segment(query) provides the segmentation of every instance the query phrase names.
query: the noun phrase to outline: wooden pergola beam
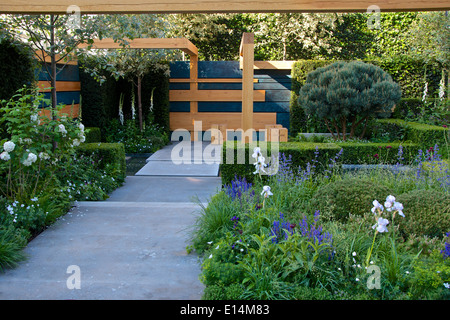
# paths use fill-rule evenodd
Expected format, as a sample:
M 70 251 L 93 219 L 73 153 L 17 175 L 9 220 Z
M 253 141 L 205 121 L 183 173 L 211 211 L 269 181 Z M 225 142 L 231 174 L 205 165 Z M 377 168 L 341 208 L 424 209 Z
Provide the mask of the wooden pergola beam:
M 366 12 L 368 7 L 375 4 L 383 11 L 420 11 L 445 10 L 450 9 L 450 4 L 448 0 L 436 0 L 432 1 L 418 0 L 376 0 L 343 0 L 339 1 L 333 0 L 261 0 L 257 1 L 237 0 L 230 0 L 226 1 L 220 0 L 139 0 L 79 0 L 75 2 L 71 0 L 2 0 L 0 4 L 0 13 L 46 13 L 61 14 L 66 13 L 68 7 L 75 4 L 79 7 L 82 14 L 119 13 L 204 13 L 249 12 Z
M 187 39 L 183 38 L 138 38 L 131 40 L 126 40 L 127 42 L 126 46 L 120 42 L 116 42 L 110 38 L 104 38 L 106 39 L 98 40 L 100 39 L 94 40 L 92 47 L 94 49 L 118 49 L 122 48 L 141 49 L 178 49 L 183 51 L 190 56 L 198 56 L 198 50 L 196 46 L 191 42 Z M 88 46 L 87 44 L 82 44 L 78 47 L 83 48 Z

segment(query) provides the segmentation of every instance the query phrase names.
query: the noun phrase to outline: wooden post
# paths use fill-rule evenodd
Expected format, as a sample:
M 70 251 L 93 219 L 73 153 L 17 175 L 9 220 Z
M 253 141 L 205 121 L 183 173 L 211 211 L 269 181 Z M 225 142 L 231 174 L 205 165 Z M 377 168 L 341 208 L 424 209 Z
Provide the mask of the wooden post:
M 240 58 L 242 65 L 242 124 L 241 129 L 245 132 L 250 129 L 253 129 L 253 85 L 254 69 L 253 71 L 254 63 L 254 33 L 244 33 L 242 37 L 241 45 L 240 50 Z M 252 140 L 252 135 L 250 135 L 248 140 Z M 243 139 L 246 140 L 244 136 L 243 134 Z M 247 141 L 243 141 L 244 143 Z
M 198 55 L 195 55 L 191 54 L 190 57 L 190 91 L 195 93 L 198 89 Z M 193 125 L 194 124 L 196 113 L 197 115 L 198 109 L 198 101 L 190 101 L 190 114 L 192 121 Z M 191 140 L 194 141 L 198 141 L 198 135 L 199 133 L 194 130 L 191 134 Z

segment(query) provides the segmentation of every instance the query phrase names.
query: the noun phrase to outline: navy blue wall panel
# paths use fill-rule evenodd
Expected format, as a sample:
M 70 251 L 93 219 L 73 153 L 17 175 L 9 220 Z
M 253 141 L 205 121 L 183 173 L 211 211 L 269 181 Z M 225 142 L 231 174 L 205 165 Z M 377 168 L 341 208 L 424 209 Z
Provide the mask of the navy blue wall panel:
M 80 81 L 79 74 L 79 70 L 78 65 L 66 65 L 58 74 L 57 72 L 56 81 Z M 38 75 L 38 80 L 41 81 L 50 81 L 50 78 L 47 72 L 45 67 L 42 67 L 41 71 Z
M 289 103 L 291 95 L 291 81 L 290 70 L 254 70 L 254 77 L 258 82 L 254 83 L 254 90 L 265 90 L 265 102 L 254 102 L 254 112 L 272 112 L 277 113 L 277 124 L 280 124 L 289 129 Z M 198 68 L 198 78 L 231 78 L 242 79 L 242 70 L 239 70 L 239 61 L 199 61 Z M 242 107 L 241 102 L 198 102 L 198 112 L 242 112 Z M 242 83 L 198 83 L 198 90 L 242 90 Z M 189 61 L 171 63 L 171 78 L 189 78 Z M 189 112 L 189 102 L 170 102 L 170 112 Z M 189 90 L 189 83 L 170 83 L 170 89 L 175 90 Z
M 62 70 L 58 69 L 57 71 L 56 81 L 66 81 L 75 82 L 80 81 L 79 74 L 79 69 L 78 65 L 66 65 Z M 65 92 L 61 91 L 57 91 L 57 104 L 67 104 L 65 105 L 80 104 L 80 91 L 69 91 Z M 43 66 L 37 74 L 38 81 L 50 81 L 50 78 L 47 72 L 47 69 Z M 44 92 L 44 98 L 51 100 L 51 92 Z M 58 68 L 62 66 L 58 65 Z M 42 107 L 48 107 L 47 105 Z
M 198 112 L 242 112 L 242 103 L 240 102 L 198 102 Z
M 180 102 L 176 101 L 178 102 L 170 102 L 170 112 L 190 112 L 190 103 L 188 102 Z
M 57 92 L 57 104 L 70 104 L 68 105 L 75 104 L 79 104 L 80 102 L 80 92 L 76 91 L 72 92 Z M 46 92 L 45 94 L 44 92 L 44 97 L 47 99 L 51 99 L 51 94 L 50 92 Z

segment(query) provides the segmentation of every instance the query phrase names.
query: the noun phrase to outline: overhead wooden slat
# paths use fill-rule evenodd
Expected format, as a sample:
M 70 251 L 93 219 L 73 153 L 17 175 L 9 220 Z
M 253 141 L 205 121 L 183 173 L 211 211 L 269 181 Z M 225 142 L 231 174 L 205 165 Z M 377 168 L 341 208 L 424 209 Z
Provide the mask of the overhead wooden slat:
M 241 125 L 242 113 L 237 113 L 223 112 L 219 113 L 211 112 L 202 112 L 194 114 L 186 112 L 170 112 L 170 130 L 183 129 L 190 131 L 194 131 L 194 121 L 201 121 L 203 131 L 209 130 L 216 124 L 220 123 L 226 125 L 227 129 L 242 129 Z M 266 125 L 276 123 L 276 113 L 253 113 L 253 128 L 256 130 L 260 130 L 265 129 Z
M 67 105 L 61 109 L 58 113 L 58 115 L 62 116 L 63 115 L 67 115 L 72 118 L 77 118 L 79 114 L 80 106 L 79 104 L 75 104 L 73 105 Z M 43 109 L 42 108 L 39 112 L 40 115 L 45 115 L 43 116 L 51 117 L 51 110 L 47 108 Z
M 293 65 L 295 61 L 254 61 L 254 69 L 265 69 L 284 70 L 291 70 Z
M 196 80 L 191 79 L 187 78 L 171 78 L 169 81 L 172 83 L 189 83 L 193 82 L 202 83 L 240 83 L 242 82 L 242 78 L 200 78 Z M 256 83 L 258 82 L 258 79 L 253 79 L 253 82 Z
M 75 1 L 71 0 L 2 0 L 0 4 L 0 13 L 66 13 L 69 6 L 76 4 L 82 14 L 115 13 L 209 13 L 232 12 L 365 12 L 369 6 L 376 4 L 383 12 L 390 11 L 413 11 L 436 10 L 445 10 L 450 8 L 449 0 L 436 0 L 432 1 L 418 0 L 379 0 L 375 2 L 371 0 L 314 0 L 261 0 L 257 1 L 237 0 L 230 0 L 226 1 L 220 0 L 138 0 L 79 0 Z
M 80 91 L 81 89 L 81 85 L 79 81 L 56 81 L 56 91 L 59 92 L 76 91 Z M 51 85 L 50 81 L 39 81 L 38 84 L 39 92 L 50 92 L 51 90 Z
M 198 50 L 196 46 L 191 42 L 187 39 L 183 38 L 137 38 L 132 40 L 127 40 L 126 47 L 136 49 L 177 49 L 181 50 L 185 52 L 191 56 L 198 56 Z M 117 49 L 124 48 L 124 44 L 120 42 L 115 42 L 114 39 L 108 38 L 98 40 L 100 39 L 96 39 L 92 45 L 92 48 L 97 49 Z M 88 44 L 82 44 L 78 47 L 83 48 L 88 47 Z
M 196 101 L 200 102 L 205 101 L 221 101 L 225 102 L 242 101 L 242 90 L 182 90 L 169 90 L 169 101 L 173 102 L 182 101 Z M 254 101 L 259 102 L 265 102 L 265 90 L 254 90 Z

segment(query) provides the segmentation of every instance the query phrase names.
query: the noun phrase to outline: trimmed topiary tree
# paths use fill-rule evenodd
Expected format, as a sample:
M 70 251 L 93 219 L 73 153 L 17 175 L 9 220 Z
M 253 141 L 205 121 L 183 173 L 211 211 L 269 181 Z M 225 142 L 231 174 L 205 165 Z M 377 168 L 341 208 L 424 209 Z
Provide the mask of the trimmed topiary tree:
M 308 74 L 306 82 L 300 90 L 299 95 L 299 103 L 304 109 L 307 114 L 313 114 L 324 121 L 333 137 L 347 139 L 347 128 L 350 124 L 349 138 L 355 136 L 355 129 L 364 122 L 364 127 L 361 136 L 365 135 L 365 128 L 369 118 L 374 116 L 385 117 L 389 116 L 394 106 L 401 99 L 401 90 L 399 85 L 393 81 L 390 75 L 377 66 L 359 61 L 350 62 L 336 62 L 330 65 L 316 69 Z

